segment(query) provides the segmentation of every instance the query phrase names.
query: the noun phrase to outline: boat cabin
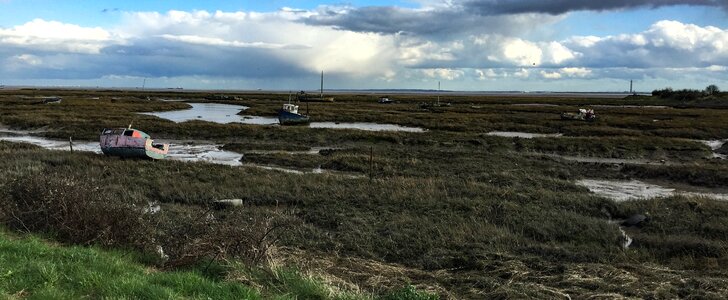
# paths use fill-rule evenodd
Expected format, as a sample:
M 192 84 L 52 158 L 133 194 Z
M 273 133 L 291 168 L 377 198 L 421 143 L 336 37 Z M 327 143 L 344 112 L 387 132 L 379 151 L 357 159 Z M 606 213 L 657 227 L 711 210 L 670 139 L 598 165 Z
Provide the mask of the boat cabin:
M 283 108 L 282 109 L 283 111 L 295 114 L 298 114 L 298 106 L 293 104 L 283 104 Z
M 147 134 L 141 131 L 135 129 L 123 128 L 117 128 L 115 129 L 105 129 L 102 134 L 103 135 L 109 135 L 124 136 L 136 138 L 142 138 L 147 139 L 151 137 Z

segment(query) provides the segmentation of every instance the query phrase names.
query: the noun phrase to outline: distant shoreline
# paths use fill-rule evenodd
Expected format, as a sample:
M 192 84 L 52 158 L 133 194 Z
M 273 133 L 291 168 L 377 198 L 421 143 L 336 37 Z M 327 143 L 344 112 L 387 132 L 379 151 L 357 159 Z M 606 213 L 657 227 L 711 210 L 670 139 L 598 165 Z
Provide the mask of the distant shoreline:
M 390 94 L 401 95 L 436 94 L 463 96 L 487 96 L 528 97 L 577 97 L 600 98 L 623 98 L 632 94 L 628 92 L 597 92 L 549 91 L 533 91 L 529 92 L 521 91 L 460 91 L 444 90 L 440 91 L 427 89 L 329 89 L 323 91 L 328 94 L 343 94 L 362 93 L 376 95 Z M 143 89 L 139 88 L 119 87 L 76 87 L 54 86 L 0 86 L 0 91 L 5 90 L 70 90 L 107 91 L 159 92 L 190 93 L 258 93 L 286 94 L 292 91 L 284 90 L 269 90 L 259 89 L 255 90 L 213 89 L 194 89 L 172 88 L 149 88 Z M 651 95 L 648 93 L 644 93 L 638 92 L 637 95 Z M 315 92 L 312 90 L 307 92 Z

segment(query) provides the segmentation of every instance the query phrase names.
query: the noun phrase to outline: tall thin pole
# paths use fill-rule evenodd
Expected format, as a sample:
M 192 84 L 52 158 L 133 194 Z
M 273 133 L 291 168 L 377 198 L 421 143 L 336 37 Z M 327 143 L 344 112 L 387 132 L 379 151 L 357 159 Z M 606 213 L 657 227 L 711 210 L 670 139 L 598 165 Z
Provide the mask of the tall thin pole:
M 369 176 L 370 182 L 373 178 L 373 146 L 370 146 L 370 150 L 369 167 Z
M 630 80 L 630 93 L 633 93 L 633 80 Z
M 320 97 L 323 101 L 323 71 L 321 72 L 320 93 Z
M 438 92 L 437 99 L 437 103 L 439 106 L 440 92 L 440 81 L 438 81 Z

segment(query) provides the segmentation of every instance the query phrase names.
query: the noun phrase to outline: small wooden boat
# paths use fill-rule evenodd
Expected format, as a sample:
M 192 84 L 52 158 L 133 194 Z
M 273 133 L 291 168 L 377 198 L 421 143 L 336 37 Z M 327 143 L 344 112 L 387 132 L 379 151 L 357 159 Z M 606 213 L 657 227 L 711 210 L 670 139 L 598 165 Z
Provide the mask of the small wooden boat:
M 560 115 L 561 119 L 564 120 L 579 120 L 591 122 L 595 121 L 597 117 L 597 115 L 595 114 L 593 109 L 579 109 L 579 113 L 573 113 L 565 112 Z
M 45 97 L 47 98 L 43 98 L 43 103 L 46 104 L 60 104 L 62 100 L 62 98 L 60 97 Z
M 310 123 L 310 119 L 308 115 L 300 114 L 298 111 L 298 106 L 290 103 L 286 103 L 288 104 L 283 104 L 283 108 L 278 111 L 278 117 L 280 125 L 304 125 Z
M 378 101 L 378 103 L 383 104 L 390 104 L 394 102 L 394 101 L 390 99 L 387 97 L 380 97 Z
M 162 144 L 154 143 L 148 134 L 136 129 L 132 129 L 130 125 L 129 128 L 104 129 L 100 137 L 100 144 L 102 152 L 106 155 L 111 156 L 116 156 L 128 158 L 163 159 L 168 154 L 169 148 L 169 144 Z

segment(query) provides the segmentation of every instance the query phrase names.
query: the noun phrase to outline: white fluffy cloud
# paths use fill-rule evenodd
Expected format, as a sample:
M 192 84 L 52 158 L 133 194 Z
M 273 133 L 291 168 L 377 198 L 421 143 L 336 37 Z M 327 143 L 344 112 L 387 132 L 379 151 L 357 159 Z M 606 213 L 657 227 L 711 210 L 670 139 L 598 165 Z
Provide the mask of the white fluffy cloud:
M 99 27 L 90 28 L 53 21 L 47 21 L 40 19 L 36 19 L 30 22 L 7 29 L 0 28 L 0 44 L 24 48 L 38 48 L 49 51 L 58 51 L 80 53 L 98 53 L 104 47 L 115 41 L 111 33 Z
M 129 37 L 142 37 L 155 36 L 182 43 L 223 47 L 254 48 L 266 49 L 269 59 L 281 61 L 299 66 L 312 72 L 324 71 L 355 75 L 365 75 L 382 74 L 389 70 L 387 66 L 391 64 L 392 55 L 382 55 L 393 52 L 393 37 L 374 34 L 340 31 L 325 27 L 310 26 L 295 21 L 301 13 L 289 9 L 271 13 L 239 12 L 234 13 L 218 12 L 212 13 L 201 11 L 191 12 L 171 11 L 165 14 L 153 13 L 126 13 L 124 24 L 120 28 L 123 35 Z
M 42 59 L 37 56 L 29 54 L 21 54 L 23 55 L 18 55 L 13 57 L 12 60 L 13 60 L 18 63 L 33 66 L 37 66 L 42 64 Z
M 424 75 L 430 78 L 446 80 L 454 80 L 462 77 L 466 74 L 463 70 L 453 69 L 445 69 L 439 68 L 441 69 L 423 69 L 422 72 Z
M 728 61 L 728 30 L 710 26 L 703 27 L 692 24 L 685 24 L 680 22 L 666 20 L 655 23 L 648 29 L 640 33 L 601 37 L 574 37 L 568 40 L 564 45 L 584 54 L 580 61 L 583 66 L 600 67 L 619 67 L 640 68 L 663 67 L 667 68 L 686 67 L 705 67 L 713 65 L 726 65 Z
M 280 88 L 307 76 L 314 76 L 322 70 L 343 82 L 353 82 L 349 87 L 375 87 L 379 84 L 403 88 L 397 84 L 421 84 L 431 88 L 433 80 L 460 82 L 462 87 L 468 88 L 467 84 L 501 80 L 538 80 L 542 82 L 639 78 L 667 78 L 672 73 L 709 74 L 714 77 L 725 78 L 728 64 L 728 30 L 710 26 L 700 26 L 673 21 L 660 21 L 641 32 L 609 36 L 577 36 L 562 40 L 537 39 L 533 29 L 563 17 L 520 14 L 508 16 L 507 26 L 495 24 L 503 16 L 487 16 L 480 19 L 452 20 L 445 31 L 428 31 L 420 34 L 413 31 L 353 30 L 309 21 L 315 17 L 320 17 L 324 10 L 298 10 L 287 8 L 270 13 L 205 11 L 125 12 L 121 22 L 112 28 L 87 27 L 39 19 L 17 26 L 0 29 L 0 60 L 10 66 L 0 70 L 0 79 L 16 77 L 39 78 L 102 78 L 106 80 L 127 80 L 148 77 L 166 78 L 165 83 L 176 77 L 192 78 L 200 82 L 228 82 L 232 78 L 260 81 L 272 88 Z M 434 1 L 417 13 L 432 13 L 441 8 Z M 353 19 L 357 26 L 368 26 L 371 19 Z M 484 25 L 457 29 L 462 24 L 476 24 L 478 20 L 485 21 Z M 333 17 L 347 16 L 348 11 L 334 11 Z M 398 10 L 384 10 L 393 13 L 402 13 Z

